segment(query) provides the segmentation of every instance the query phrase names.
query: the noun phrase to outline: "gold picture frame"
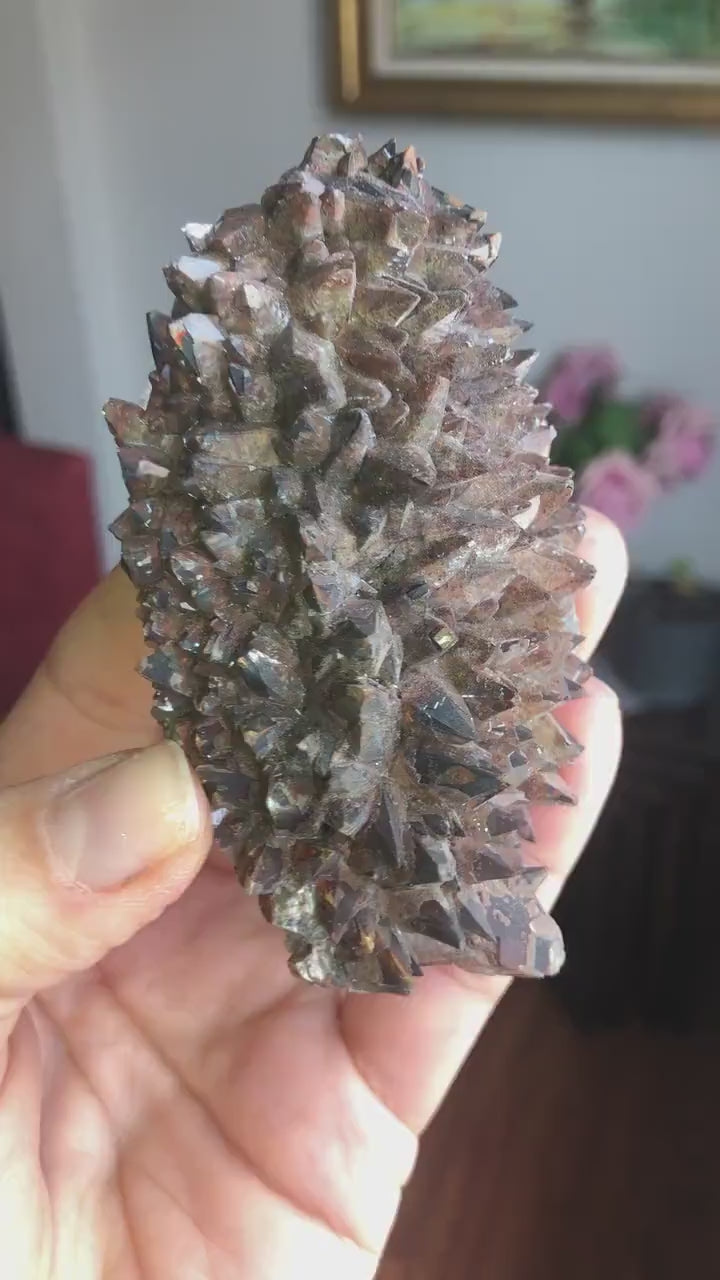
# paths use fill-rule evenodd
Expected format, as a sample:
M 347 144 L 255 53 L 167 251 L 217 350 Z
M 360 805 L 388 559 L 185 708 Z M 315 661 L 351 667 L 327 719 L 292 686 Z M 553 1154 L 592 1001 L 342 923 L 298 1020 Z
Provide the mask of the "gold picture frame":
M 530 49 L 521 57 L 494 58 L 483 51 L 469 56 L 462 48 L 414 57 L 396 53 L 391 46 L 392 24 L 401 8 L 414 4 L 427 10 L 435 5 L 441 18 L 443 6 L 450 12 L 481 5 L 480 0 L 329 0 L 335 17 L 335 52 L 334 85 L 336 101 L 344 110 L 395 115 L 402 113 L 577 121 L 634 122 L 683 125 L 717 125 L 720 121 L 720 48 L 715 59 L 675 58 L 671 48 L 660 60 L 596 59 L 545 55 L 534 58 Z M 483 11 L 518 8 L 517 0 L 487 0 Z M 718 13 L 705 20 L 720 23 L 720 0 L 713 0 Z M 594 0 L 574 0 L 588 10 Z M 546 8 L 563 0 L 544 0 Z M 693 0 L 678 0 L 678 6 L 685 6 Z

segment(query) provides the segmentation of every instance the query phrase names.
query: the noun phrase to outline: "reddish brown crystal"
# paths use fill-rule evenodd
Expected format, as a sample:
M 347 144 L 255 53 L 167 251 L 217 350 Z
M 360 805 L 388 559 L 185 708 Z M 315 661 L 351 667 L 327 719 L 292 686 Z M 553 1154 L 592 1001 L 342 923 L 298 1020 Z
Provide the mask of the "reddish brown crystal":
M 150 654 L 142 668 L 155 687 L 155 717 L 190 756 L 213 807 L 217 840 L 271 921 L 286 930 L 293 970 L 306 979 L 360 991 L 407 991 L 427 963 L 453 963 L 472 970 L 540 976 L 557 971 L 563 956 L 561 935 L 534 897 L 543 873 L 528 863 L 529 803 L 571 800 L 556 770 L 579 749 L 552 719 L 552 707 L 578 693 L 588 671 L 574 655 L 572 596 L 591 574 L 573 552 L 582 529 L 569 474 L 547 463 L 551 435 L 534 390 L 522 383 L 533 354 L 512 349 L 527 325 L 512 318 L 513 300 L 487 280 L 500 238 L 483 232 L 484 215 L 430 187 L 413 148 L 399 154 L 391 142 L 368 158 L 360 141 L 331 136 L 314 140 L 300 166 L 286 174 L 257 204 L 230 210 L 214 225 L 185 228 L 191 252 L 165 272 L 176 300 L 172 316 L 149 316 L 155 366 L 146 408 L 111 400 L 106 409 L 132 502 L 115 524 L 127 572 L 137 587 Z

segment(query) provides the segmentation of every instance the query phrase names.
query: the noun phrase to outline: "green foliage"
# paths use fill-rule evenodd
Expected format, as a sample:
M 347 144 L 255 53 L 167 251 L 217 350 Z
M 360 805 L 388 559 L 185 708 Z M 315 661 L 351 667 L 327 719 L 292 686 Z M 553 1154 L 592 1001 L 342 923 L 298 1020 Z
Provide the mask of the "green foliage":
M 594 405 L 583 430 L 588 429 L 597 444 L 597 451 L 607 451 L 615 449 L 622 449 L 632 454 L 639 455 L 647 444 L 647 435 L 642 424 L 640 407 L 632 402 L 604 401 Z
M 553 445 L 551 459 L 553 464 L 564 467 L 568 467 L 579 473 L 591 461 L 598 451 L 594 443 L 577 430 L 565 428 L 561 429 Z
M 561 429 L 553 449 L 553 460 L 557 465 L 568 466 L 579 472 L 596 456 L 619 449 L 636 456 L 641 455 L 648 443 L 647 433 L 643 424 L 640 405 L 630 402 L 606 401 L 597 397 L 583 421 L 570 428 Z

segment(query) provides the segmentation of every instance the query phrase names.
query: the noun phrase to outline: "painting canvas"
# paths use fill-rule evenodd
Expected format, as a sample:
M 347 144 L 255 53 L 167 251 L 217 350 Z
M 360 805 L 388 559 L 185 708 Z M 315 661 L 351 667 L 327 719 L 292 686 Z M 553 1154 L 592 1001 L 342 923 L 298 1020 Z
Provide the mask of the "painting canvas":
M 394 37 L 397 56 L 428 54 L 432 56 L 460 51 L 491 57 L 572 58 L 595 61 L 662 64 L 679 60 L 690 64 L 720 60 L 720 0 L 509 0 L 393 0 Z
M 362 108 L 388 110 L 478 112 L 533 116 L 539 114 L 570 116 L 720 121 L 720 0 L 336 0 L 340 17 L 340 63 L 344 103 Z

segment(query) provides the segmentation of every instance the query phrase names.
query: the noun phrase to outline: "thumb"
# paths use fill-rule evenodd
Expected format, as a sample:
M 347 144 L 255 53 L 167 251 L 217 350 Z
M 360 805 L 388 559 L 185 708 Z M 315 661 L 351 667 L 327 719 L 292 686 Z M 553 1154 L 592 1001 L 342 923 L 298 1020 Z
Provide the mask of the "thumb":
M 0 791 L 0 1041 L 8 1035 L 23 1004 L 36 993 L 67 975 L 89 967 L 156 917 L 182 893 L 201 866 L 210 844 L 209 813 L 202 792 L 180 748 L 171 742 L 147 749 L 94 761 L 63 775 Z

